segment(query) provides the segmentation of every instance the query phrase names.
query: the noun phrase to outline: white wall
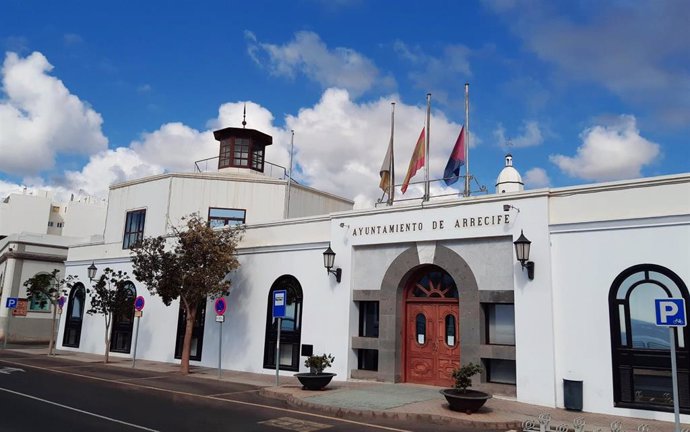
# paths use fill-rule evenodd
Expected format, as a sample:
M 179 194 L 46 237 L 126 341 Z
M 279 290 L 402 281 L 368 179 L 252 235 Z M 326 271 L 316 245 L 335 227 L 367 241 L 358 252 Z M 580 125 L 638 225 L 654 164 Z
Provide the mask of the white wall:
M 146 215 L 144 231 L 144 236 L 156 236 L 166 233 L 166 221 L 169 193 L 170 177 L 158 176 L 144 182 L 136 182 L 130 187 L 111 188 L 109 195 L 104 238 L 105 243 L 122 243 L 127 212 L 146 208 Z
M 51 205 L 51 198 L 30 195 L 10 194 L 8 202 L 0 202 L 0 235 L 8 235 L 21 232 L 43 233 L 47 233 L 48 229 L 48 222 Z
M 62 235 L 75 237 L 102 236 L 104 231 L 107 207 L 105 203 L 94 203 L 73 201 L 66 204 L 66 211 L 64 214 L 64 226 L 62 229 Z
M 637 264 L 649 263 L 663 266 L 671 270 L 687 283 L 690 279 L 690 216 L 686 216 L 683 222 L 661 218 L 646 221 L 646 226 L 640 226 L 639 221 L 622 221 L 614 228 L 607 226 L 603 230 L 592 224 L 582 227 L 572 225 L 552 227 L 553 271 L 553 281 L 555 294 L 555 321 L 558 337 L 556 356 L 558 366 L 556 374 L 558 406 L 563 406 L 562 379 L 583 380 L 583 407 L 585 411 L 672 421 L 674 416 L 670 413 L 614 408 L 608 294 L 614 279 L 627 268 Z M 690 415 L 682 415 L 681 422 L 690 423 Z
M 322 264 L 322 253 L 327 245 L 319 243 L 287 251 L 274 251 L 270 249 L 240 255 L 241 268 L 232 275 L 233 286 L 227 300 L 228 308 L 223 326 L 223 368 L 228 369 L 273 374 L 275 370 L 263 369 L 263 357 L 268 293 L 274 281 L 284 274 L 293 275 L 301 284 L 304 296 L 302 323 L 302 344 L 314 344 L 315 353 L 332 353 L 336 358 L 332 371 L 338 374 L 340 380 L 348 377 L 347 344 L 342 342 L 348 339 L 348 308 L 338 306 L 348 304 L 349 292 L 344 285 L 335 284 L 333 278 L 327 275 Z M 134 281 L 138 295 L 144 296 L 146 303 L 139 333 L 137 358 L 159 361 L 174 362 L 174 352 L 179 303 L 175 302 L 169 307 L 164 306 L 159 298 L 151 296 L 141 283 Z M 79 351 L 100 354 L 104 352 L 104 331 L 103 316 L 85 314 Z M 207 306 L 202 361 L 193 363 L 211 367 L 217 367 L 218 328 L 211 300 Z M 107 262 L 95 262 L 99 269 L 107 267 L 125 270 L 131 275 L 131 266 L 128 261 L 114 259 Z M 82 281 L 88 281 L 86 268 L 90 263 L 83 262 L 78 264 L 68 263 L 68 272 L 79 276 Z M 69 350 L 75 349 L 61 347 L 65 322 L 61 320 L 57 346 Z M 132 355 L 112 353 L 113 356 L 128 357 Z M 300 364 L 302 371 L 307 370 Z
M 241 209 L 246 210 L 246 224 L 257 225 L 281 221 L 284 217 L 285 189 L 286 181 L 256 175 L 208 174 L 166 174 L 116 185 L 111 188 L 109 198 L 104 243 L 122 242 L 126 213 L 133 210 L 146 209 L 145 236 L 154 236 L 170 233 L 169 227 L 181 225 L 181 218 L 195 212 L 207 219 L 210 207 Z M 293 199 L 291 213 L 292 217 L 296 217 L 325 214 L 331 211 L 348 209 L 352 208 L 352 203 L 342 198 L 294 184 L 292 190 Z
M 204 218 L 208 217 L 209 207 L 229 208 L 246 210 L 246 224 L 263 223 L 282 219 L 284 214 L 283 204 L 285 197 L 284 182 L 278 180 L 255 176 L 250 179 L 235 177 L 229 177 L 217 176 L 209 178 L 183 177 L 176 176 L 172 180 L 172 187 L 170 199 L 170 221 L 176 225 L 181 217 L 197 212 Z
M 581 223 L 625 219 L 657 217 L 690 213 L 690 173 L 681 175 L 667 176 L 627 181 L 558 189 L 554 191 L 550 201 L 550 224 Z
M 350 210 L 353 208 L 353 202 L 334 195 L 319 191 L 315 189 L 292 183 L 290 191 L 290 205 L 289 218 L 295 218 L 304 217 L 312 215 L 318 215 Z

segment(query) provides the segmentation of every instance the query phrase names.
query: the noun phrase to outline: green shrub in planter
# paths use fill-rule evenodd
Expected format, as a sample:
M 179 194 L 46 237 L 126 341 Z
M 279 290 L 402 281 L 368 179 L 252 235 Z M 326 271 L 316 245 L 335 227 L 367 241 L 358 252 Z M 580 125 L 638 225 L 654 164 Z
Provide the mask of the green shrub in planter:
M 310 368 L 310 372 L 313 374 L 321 374 L 325 368 L 332 366 L 335 359 L 330 353 L 326 354 L 324 354 L 317 356 L 313 355 L 308 357 L 304 363 L 305 366 Z
M 468 387 L 471 387 L 472 382 L 471 377 L 483 371 L 483 369 L 481 365 L 473 363 L 469 363 L 465 365 L 455 369 L 452 372 L 452 376 L 454 380 L 454 388 L 458 390 L 462 393 L 466 392 Z

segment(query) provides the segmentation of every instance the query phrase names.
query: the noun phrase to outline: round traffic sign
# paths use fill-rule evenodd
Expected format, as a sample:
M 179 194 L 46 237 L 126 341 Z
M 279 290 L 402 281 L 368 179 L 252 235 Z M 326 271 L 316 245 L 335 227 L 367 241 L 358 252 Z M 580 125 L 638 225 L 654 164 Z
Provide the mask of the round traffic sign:
M 219 298 L 217 299 L 216 299 L 214 307 L 217 315 L 223 315 L 226 311 L 227 307 L 226 302 L 224 298 Z
M 145 300 L 143 296 L 137 296 L 134 302 L 134 307 L 136 311 L 142 311 L 145 305 Z
M 58 300 L 58 306 L 61 310 L 63 308 L 66 301 L 66 300 L 64 296 L 61 296 Z

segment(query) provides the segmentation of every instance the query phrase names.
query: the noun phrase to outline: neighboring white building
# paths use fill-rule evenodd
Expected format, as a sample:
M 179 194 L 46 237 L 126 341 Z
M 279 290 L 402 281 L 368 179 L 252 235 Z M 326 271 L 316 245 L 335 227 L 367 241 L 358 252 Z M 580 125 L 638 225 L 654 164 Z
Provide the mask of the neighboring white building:
M 26 289 L 23 285 L 26 280 L 40 273 L 49 273 L 56 269 L 60 270 L 60 278 L 64 277 L 64 263 L 69 245 L 102 238 L 105 223 L 106 203 L 91 197 L 82 198 L 65 203 L 55 201 L 49 191 L 39 191 L 34 193 L 13 193 L 0 202 L 0 301 L 0 341 L 9 335 L 8 341 L 32 342 L 37 341 L 48 341 L 50 333 L 52 313 L 50 304 L 41 305 L 40 302 L 26 302 L 26 315 L 14 315 L 5 306 L 7 298 L 12 297 L 21 299 L 23 311 L 26 298 Z
M 64 203 L 56 201 L 50 191 L 38 191 L 31 193 L 11 193 L 0 202 L 0 238 L 13 234 L 24 232 L 38 234 L 60 235 L 70 237 L 81 237 L 93 235 L 102 235 L 105 219 L 106 203 L 93 197 L 84 197 Z
M 473 196 L 357 211 L 333 208 L 348 202 L 301 186 L 292 186 L 314 206 L 299 205 L 303 213 L 284 220 L 285 182 L 240 172 L 229 174 L 168 174 L 112 186 L 104 241 L 70 247 L 66 270 L 86 282 L 88 265 L 132 272 L 128 245 L 140 237 L 163 234 L 184 215 L 195 211 L 214 219 L 214 211 L 231 209 L 232 222 L 246 222 L 246 231 L 238 252 L 241 267 L 234 273 L 223 332 L 222 368 L 274 374 L 277 327 L 270 314 L 270 300 L 275 289 L 288 290 L 288 318 L 282 322 L 280 365 L 286 371 L 304 371 L 302 353 L 305 346 L 317 353 L 332 353 L 336 359 L 332 369 L 341 378 L 448 385 L 451 370 L 461 363 L 482 362 L 486 369 L 479 387 L 516 396 L 519 401 L 547 406 L 565 406 L 564 385 L 583 385 L 583 410 L 672 421 L 671 406 L 665 395 L 670 388 L 669 339 L 649 324 L 652 297 L 683 297 L 690 305 L 687 284 L 690 279 L 690 174 L 562 188 L 525 191 L 510 158 L 497 182 L 513 188 L 500 188 L 495 195 Z M 177 303 L 167 307 L 135 279 L 129 288 L 147 299 L 137 347 L 138 358 L 172 362 L 179 354 L 183 317 Z M 73 290 L 60 326 L 59 347 L 98 354 L 103 352 L 103 317 L 82 314 L 88 301 L 83 287 Z M 219 329 L 210 300 L 195 325 L 193 357 L 201 366 L 217 367 Z M 683 423 L 690 421 L 690 338 L 687 327 L 677 333 Z M 114 324 L 112 350 L 115 356 L 132 357 L 133 318 L 127 317 Z M 531 240 L 532 280 L 514 254 L 514 242 L 523 234 Z M 343 272 L 340 282 L 323 268 L 323 253 L 329 247 L 336 252 L 336 266 Z M 221 160 L 227 141 L 228 135 L 221 139 Z

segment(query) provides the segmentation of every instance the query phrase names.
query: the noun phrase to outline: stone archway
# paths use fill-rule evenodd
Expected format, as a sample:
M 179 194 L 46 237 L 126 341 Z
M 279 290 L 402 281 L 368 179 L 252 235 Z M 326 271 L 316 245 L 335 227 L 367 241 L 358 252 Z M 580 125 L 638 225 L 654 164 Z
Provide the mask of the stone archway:
M 379 378 L 385 381 L 400 382 L 404 380 L 404 361 L 402 353 L 404 348 L 403 331 L 405 311 L 404 291 L 409 279 L 420 265 L 432 264 L 442 268 L 451 276 L 457 285 L 459 302 L 462 312 L 459 317 L 459 331 L 460 349 L 463 354 L 463 362 L 479 362 L 480 330 L 480 307 L 477 281 L 467 262 L 459 255 L 447 247 L 433 243 L 423 245 L 427 253 L 421 253 L 417 244 L 411 246 L 395 258 L 385 273 L 380 288 L 380 300 L 379 361 Z M 430 247 L 433 253 L 428 253 Z

